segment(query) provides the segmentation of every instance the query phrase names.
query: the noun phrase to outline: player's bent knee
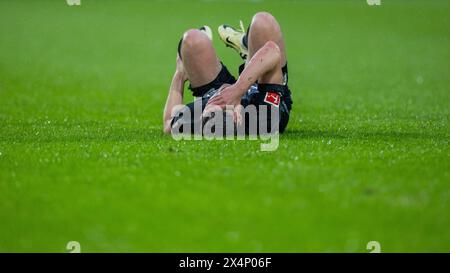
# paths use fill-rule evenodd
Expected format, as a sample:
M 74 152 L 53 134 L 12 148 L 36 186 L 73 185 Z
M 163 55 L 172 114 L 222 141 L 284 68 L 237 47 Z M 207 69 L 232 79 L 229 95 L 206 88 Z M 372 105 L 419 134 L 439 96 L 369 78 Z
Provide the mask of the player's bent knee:
M 254 20 L 257 19 L 269 20 L 273 20 L 275 19 L 273 15 L 271 13 L 264 11 L 260 11 L 255 14 L 253 18 Z
M 255 28 L 260 29 L 265 31 L 272 30 L 277 30 L 278 28 L 278 24 L 274 16 L 271 14 L 267 12 L 259 12 L 254 15 L 254 16 L 252 20 L 251 28 L 253 29 Z
M 187 31 L 186 31 L 183 36 L 183 48 L 187 47 L 189 48 L 193 48 L 201 46 L 210 42 L 207 36 L 199 30 L 197 29 L 191 29 Z

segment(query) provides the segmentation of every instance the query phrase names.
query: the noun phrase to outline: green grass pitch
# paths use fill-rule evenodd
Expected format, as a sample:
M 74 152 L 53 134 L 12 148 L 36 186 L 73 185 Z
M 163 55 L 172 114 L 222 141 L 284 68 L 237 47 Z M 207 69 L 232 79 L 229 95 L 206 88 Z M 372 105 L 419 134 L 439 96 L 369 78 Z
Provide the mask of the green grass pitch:
M 382 0 L 381 6 L 368 6 L 365 0 L 337 1 L 106 1 L 82 0 L 81 6 L 68 6 L 64 1 L 0 1 L 0 252 L 65 252 L 67 241 L 79 241 L 83 252 L 364 252 L 368 241 L 379 241 L 383 252 L 450 251 L 449 103 L 450 99 L 450 3 L 446 1 L 418 1 Z M 275 152 L 260 152 L 261 141 L 176 141 L 162 133 L 162 110 L 175 64 L 177 42 L 185 29 L 208 24 L 215 30 L 222 22 L 237 25 L 240 18 L 248 25 L 252 15 L 259 10 L 271 11 L 278 19 L 285 35 L 294 103 L 290 123 Z M 220 57 L 235 75 L 240 62 L 236 53 L 222 45 L 216 32 L 214 44 Z

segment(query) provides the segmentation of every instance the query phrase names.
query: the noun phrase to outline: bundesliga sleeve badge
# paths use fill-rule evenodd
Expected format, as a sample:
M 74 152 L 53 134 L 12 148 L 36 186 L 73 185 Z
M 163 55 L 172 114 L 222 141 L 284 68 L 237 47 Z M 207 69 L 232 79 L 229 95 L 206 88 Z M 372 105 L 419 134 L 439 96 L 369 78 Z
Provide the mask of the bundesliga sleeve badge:
M 268 93 L 267 91 L 265 95 L 264 102 L 265 102 L 272 105 L 276 107 L 279 107 L 280 101 L 280 94 L 276 92 L 270 91 Z

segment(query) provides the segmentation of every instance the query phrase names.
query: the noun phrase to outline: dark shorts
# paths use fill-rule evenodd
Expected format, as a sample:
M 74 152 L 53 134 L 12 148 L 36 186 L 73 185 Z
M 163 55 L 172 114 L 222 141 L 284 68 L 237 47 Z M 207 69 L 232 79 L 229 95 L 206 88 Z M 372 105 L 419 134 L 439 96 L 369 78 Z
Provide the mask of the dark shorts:
M 265 130 L 271 133 L 271 109 L 277 108 L 279 116 L 275 119 L 278 121 L 278 132 L 283 133 L 287 126 L 292 105 L 291 93 L 287 84 L 287 65 L 283 68 L 283 72 L 286 84 L 282 85 L 278 84 L 261 84 L 255 83 L 246 93 L 241 99 L 241 103 L 244 108 L 253 104 L 256 109 L 256 117 L 245 113 L 245 132 L 247 135 L 251 131 L 248 127 L 251 118 L 257 118 L 257 124 L 261 124 L 259 120 L 262 107 L 259 106 L 265 105 L 267 110 L 265 117 L 268 126 Z M 195 88 L 189 87 L 194 96 L 200 97 L 193 102 L 188 104 L 182 109 L 178 113 L 172 120 L 171 126 L 183 124 L 178 130 L 187 133 L 202 133 L 197 131 L 202 125 L 201 115 L 209 99 L 218 92 L 222 85 L 227 84 L 233 84 L 237 81 L 229 72 L 225 65 L 222 64 L 222 68 L 215 80 L 203 86 Z M 185 115 L 186 111 L 189 111 L 190 115 Z

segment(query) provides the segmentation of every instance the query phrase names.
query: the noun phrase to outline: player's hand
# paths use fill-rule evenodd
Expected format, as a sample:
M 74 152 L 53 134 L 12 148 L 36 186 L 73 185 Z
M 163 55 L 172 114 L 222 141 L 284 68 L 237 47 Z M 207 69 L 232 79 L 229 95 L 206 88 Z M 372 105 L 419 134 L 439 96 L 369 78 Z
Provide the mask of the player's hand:
M 177 53 L 176 66 L 176 73 L 182 78 L 183 82 L 186 82 L 188 79 L 186 71 L 185 71 L 183 63 L 181 59 Z
M 234 85 L 224 85 L 214 96 L 210 98 L 206 106 L 205 110 L 205 112 L 208 107 L 217 106 L 221 108 L 221 109 L 225 109 L 227 105 L 234 106 L 239 105 L 240 103 L 241 97 L 241 93 L 239 89 Z
M 236 85 L 226 85 L 213 96 L 209 100 L 203 112 L 202 116 L 209 116 L 211 112 L 217 111 L 218 109 L 227 110 L 233 110 L 234 121 L 240 123 L 242 119 L 240 113 L 241 113 L 242 105 L 240 104 L 242 91 L 238 89 Z

